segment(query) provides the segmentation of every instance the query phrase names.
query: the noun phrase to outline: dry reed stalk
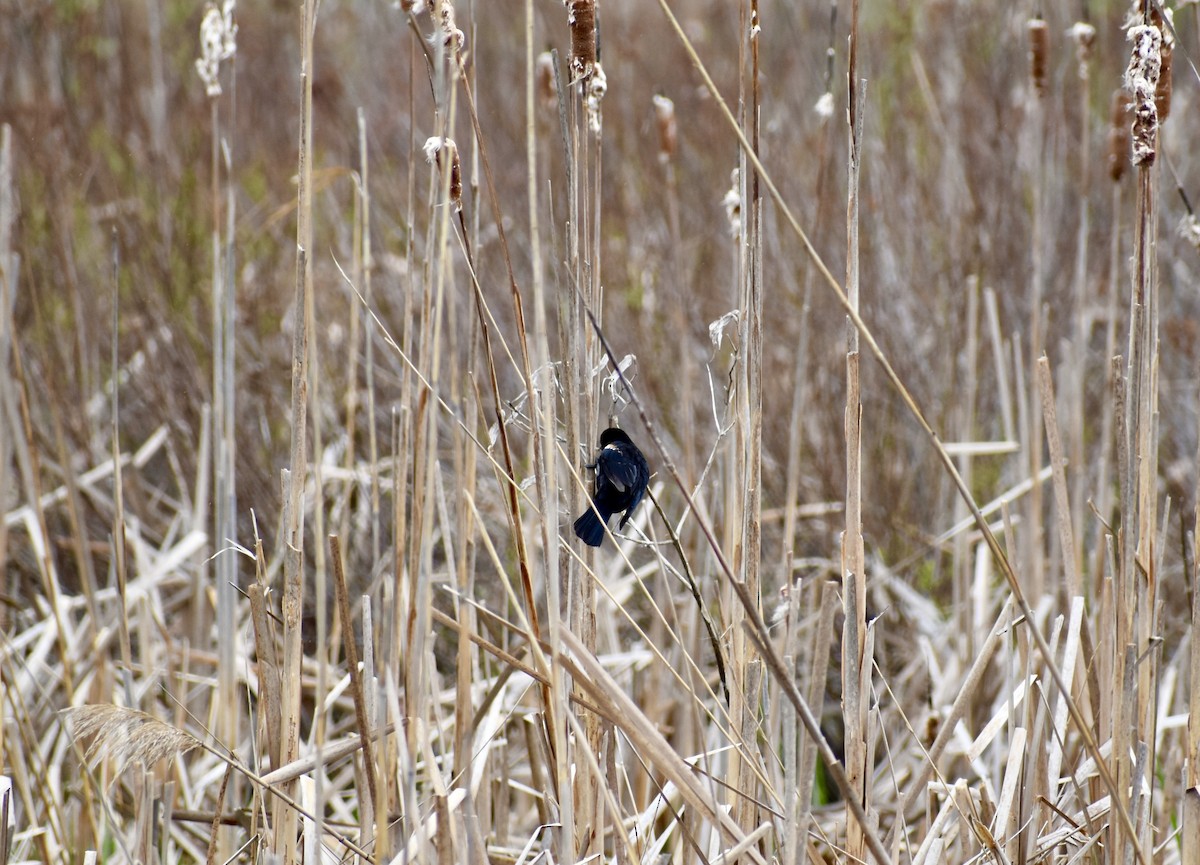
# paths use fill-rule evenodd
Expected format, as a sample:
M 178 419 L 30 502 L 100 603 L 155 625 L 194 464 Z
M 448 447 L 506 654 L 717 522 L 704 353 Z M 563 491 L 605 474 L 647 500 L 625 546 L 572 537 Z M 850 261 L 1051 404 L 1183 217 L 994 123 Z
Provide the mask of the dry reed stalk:
M 100 621 L 95 595 L 98 588 L 93 560 L 86 550 L 88 544 L 79 487 L 74 472 L 67 472 L 64 477 L 64 486 L 66 490 L 67 514 L 70 527 L 71 544 L 92 625 L 97 626 Z M 59 463 L 64 466 L 70 465 L 61 417 L 56 411 L 53 419 L 55 444 Z M 47 380 L 47 389 L 53 404 L 62 404 L 61 397 L 55 393 L 55 386 Z M 4 539 L 0 536 L 0 567 L 3 567 L 4 554 L 3 549 Z M 4 471 L 0 469 L 0 488 L 4 487 Z M 1 534 L 6 528 L 0 528 Z
M 1043 354 L 1038 363 L 1037 370 L 1042 403 L 1042 413 L 1045 426 L 1050 462 L 1053 472 L 1052 488 L 1055 501 L 1056 520 L 1060 548 L 1066 580 L 1061 589 L 1064 606 L 1073 598 L 1082 597 L 1083 589 L 1080 561 L 1076 558 L 1076 549 L 1072 524 L 1071 504 L 1067 484 L 1065 467 L 1067 462 L 1063 452 L 1062 439 L 1058 424 L 1054 388 L 1048 358 Z
M 581 575 L 569 556 L 560 559 L 559 519 L 560 503 L 557 448 L 557 387 L 549 342 L 550 326 L 543 269 L 541 228 L 539 218 L 539 186 L 536 100 L 539 90 L 543 105 L 554 104 L 557 69 L 553 56 L 535 55 L 535 19 L 532 0 L 524 3 L 525 69 L 525 150 L 527 177 L 526 195 L 532 264 L 531 272 L 534 324 L 533 363 L 527 345 L 524 315 L 506 247 L 505 251 L 524 362 L 525 385 L 530 397 L 533 457 L 536 477 L 548 635 L 552 647 L 558 647 L 564 609 L 562 576 L 578 581 Z M 556 664 L 547 691 L 543 691 L 550 731 L 549 742 L 556 761 L 555 772 L 560 811 L 565 817 L 559 844 L 560 853 L 578 849 L 574 819 L 574 804 L 568 791 L 567 750 L 571 745 L 564 726 L 571 721 L 570 692 Z M 573 399 L 574 383 L 568 374 L 566 395 L 568 424 L 578 405 Z M 574 57 L 577 31 L 582 36 L 585 24 L 572 17 L 572 53 Z M 592 744 L 595 740 L 595 722 L 589 715 L 588 728 L 592 735 L 575 740 Z M 495 214 L 500 215 L 489 170 L 488 187 Z M 541 381 L 534 381 L 533 367 L 541 371 Z M 567 497 L 573 505 L 579 499 L 578 492 Z M 558 305 L 560 326 L 564 302 L 560 299 Z M 593 773 L 593 786 L 600 786 L 603 782 Z
M 1030 263 L 1028 290 L 1027 358 L 1018 359 L 1017 373 L 1036 370 L 1038 358 L 1044 350 L 1045 326 L 1043 319 L 1043 305 L 1046 291 L 1047 211 L 1044 189 L 1047 171 L 1046 107 L 1045 103 L 1048 44 L 1047 23 L 1038 15 L 1027 22 L 1030 41 L 1030 85 L 1034 98 L 1028 100 L 1029 123 L 1027 128 L 1032 156 L 1028 171 L 1028 182 L 1032 198 L 1032 214 L 1029 243 Z M 1046 590 L 1042 523 L 1043 493 L 1041 483 L 1036 483 L 1025 503 L 1025 529 L 1021 534 L 1023 572 L 1027 581 L 1026 591 L 1036 602 Z M 1031 388 L 1024 406 L 1025 420 L 1021 430 L 1024 466 L 1029 475 L 1035 475 L 1041 463 L 1041 402 Z
M 13 180 L 12 128 L 7 122 L 0 125 L 0 414 L 12 416 L 13 395 L 10 390 L 12 379 L 9 360 L 14 328 L 13 315 L 17 291 L 16 256 L 12 248 L 12 230 L 16 215 Z M 0 489 L 11 489 L 13 485 L 9 477 L 14 451 L 12 436 L 0 436 Z M 0 590 L 12 594 L 11 573 L 8 567 L 8 522 L 0 520 L 0 571 L 6 575 L 0 583 Z M 8 610 L 0 610 L 0 626 L 7 631 L 9 622 Z
M 652 100 L 658 135 L 658 160 L 662 168 L 669 241 L 664 279 L 668 285 L 674 327 L 680 336 L 690 333 L 691 326 L 689 289 L 684 278 L 683 239 L 680 221 L 680 200 L 676 165 L 679 146 L 678 123 L 674 101 L 657 93 Z M 693 408 L 696 367 L 694 353 L 688 339 L 680 339 L 678 343 L 679 385 L 677 394 L 683 469 L 686 478 L 694 478 L 697 472 L 696 433 Z
M 233 267 L 235 200 L 228 142 L 220 124 L 220 98 L 225 91 L 220 82 L 220 65 L 236 57 L 237 24 L 233 21 L 234 5 L 231 1 L 219 9 L 215 4 L 208 4 L 201 26 L 201 55 L 194 66 L 206 88 L 210 112 L 210 188 L 211 220 L 212 382 L 213 428 L 214 432 L 212 533 L 217 550 L 236 535 L 235 350 L 235 288 Z M 237 742 L 239 726 L 238 701 L 235 682 L 234 640 L 219 640 L 217 734 L 226 742 Z M 236 562 L 230 555 L 218 555 L 214 562 L 217 602 L 216 626 L 219 634 L 233 634 L 236 600 Z M 230 113 L 236 115 L 234 98 L 236 78 L 231 74 Z M 225 196 L 221 192 L 222 166 L 227 178 Z M 225 211 L 225 235 L 223 239 L 222 203 Z M 220 851 L 227 856 L 230 848 L 224 844 Z
M 1009 381 L 1005 345 L 1002 333 L 995 289 L 986 288 L 984 292 L 984 303 L 987 316 L 989 339 L 992 350 L 993 367 L 996 378 L 999 404 L 1003 434 L 1006 441 L 1015 442 L 1017 437 L 1014 405 Z
M 763 242 L 762 213 L 763 200 L 758 178 L 741 153 L 740 160 L 742 230 L 735 238 L 738 244 L 739 351 L 736 422 L 735 430 L 739 448 L 727 465 L 730 474 L 727 488 L 735 504 L 729 514 L 728 533 L 737 532 L 732 565 L 761 611 L 761 575 L 762 396 L 763 292 L 762 255 Z M 761 667 L 741 628 L 742 612 L 734 605 L 730 618 L 730 678 L 733 683 L 730 706 L 734 741 L 740 746 L 730 753 L 728 794 L 734 820 L 748 834 L 758 825 L 756 761 L 760 706 Z M 739 54 L 742 58 L 739 77 L 744 111 L 742 121 L 752 148 L 759 147 L 761 101 L 759 67 L 760 8 L 757 0 L 751 0 L 740 8 L 741 22 Z
M 1195 757 L 1200 751 L 1200 551 L 1196 548 L 1200 540 L 1200 495 L 1198 493 L 1193 517 L 1192 536 L 1190 638 L 1188 661 L 1189 696 L 1188 701 L 1188 719 L 1186 731 L 1186 752 L 1189 756 L 1186 765 L 1181 811 L 1182 833 L 1182 865 L 1200 865 L 1200 766 Z M 1196 487 L 1200 494 L 1200 476 L 1197 477 Z M 1197 453 L 1197 465 L 1200 466 L 1200 452 Z
M 365 813 L 372 815 L 379 806 L 379 789 L 376 778 L 371 719 L 367 710 L 364 676 L 359 669 L 359 660 L 339 539 L 335 534 L 329 537 L 330 556 L 333 566 L 337 613 L 342 625 L 343 644 L 360 739 L 363 743 L 364 755 L 362 761 L 369 801 L 361 803 Z M 369 826 L 374 820 L 364 817 L 364 825 Z M 369 636 L 364 622 L 364 640 Z M 319 692 L 317 696 L 323 701 L 325 693 Z
M 303 492 L 307 473 L 308 339 L 312 325 L 310 296 L 312 289 L 312 110 L 313 44 L 315 33 L 316 0 L 305 0 L 301 8 L 301 103 L 298 139 L 297 252 L 293 313 L 293 341 L 291 399 L 291 452 L 286 484 L 283 539 L 284 581 L 282 601 L 283 623 L 283 655 L 281 661 L 281 762 L 293 761 L 299 752 L 301 633 L 305 577 L 304 570 Z M 273 854 L 294 862 L 296 855 L 296 813 L 278 803 L 272 810 L 272 835 L 267 846 Z M 284 786 L 284 792 L 291 796 L 297 788 L 294 782 Z
M 458 150 L 453 144 L 459 91 L 463 83 L 453 58 L 454 42 L 445 40 L 435 45 L 434 60 L 429 72 L 438 107 L 434 119 L 433 134 L 424 147 L 426 159 L 434 165 L 427 188 L 427 245 L 417 367 L 424 372 L 416 398 L 412 445 L 411 530 L 407 568 L 395 596 L 398 612 L 402 610 L 400 640 L 405 647 L 400 675 L 404 696 L 405 735 L 397 767 L 403 781 L 402 810 L 411 817 L 399 830 L 417 845 L 420 857 L 428 857 L 430 839 L 415 825 L 420 813 L 419 784 L 439 781 L 436 764 L 426 764 L 426 773 L 417 771 L 427 744 L 427 729 L 435 713 L 432 617 L 438 460 L 442 437 L 432 397 L 443 388 L 448 295 L 453 285 L 453 257 L 450 244 L 454 235 L 452 194 Z M 461 184 L 461 164 L 457 175 Z
M 966 322 L 967 332 L 964 355 L 965 368 L 962 372 L 965 390 L 960 407 L 960 441 L 967 442 L 974 440 L 976 423 L 979 337 L 978 330 L 979 276 L 973 275 L 967 278 L 967 307 Z M 975 643 L 979 635 L 975 634 L 974 619 L 979 611 L 975 610 L 971 601 L 971 550 L 965 535 L 954 540 L 952 566 L 952 583 L 954 606 L 960 622 L 961 651 L 964 663 L 975 654 Z M 964 452 L 959 459 L 959 470 L 967 487 L 973 487 L 974 467 L 972 456 Z M 959 523 L 968 516 L 964 503 L 955 499 L 954 508 L 955 523 Z
M 134 706 L 132 682 L 132 653 L 128 620 L 128 607 L 126 591 L 128 578 L 128 547 L 124 503 L 124 489 L 119 430 L 119 385 L 114 376 L 111 392 L 111 415 L 110 446 L 114 469 L 113 483 L 114 487 L 110 543 L 113 554 L 111 559 L 120 605 L 117 623 L 121 659 L 123 664 L 122 681 L 126 701 Z M 120 262 L 116 234 L 114 230 L 111 249 L 113 301 L 111 336 L 111 369 L 119 369 L 118 335 L 119 331 Z
M 464 600 L 475 597 L 476 543 L 469 502 L 477 496 L 477 467 L 476 450 L 470 437 L 456 430 L 454 452 L 455 476 L 459 478 L 463 488 L 456 494 L 454 526 L 444 526 L 455 538 L 455 544 L 448 554 L 448 568 L 453 575 L 458 597 L 452 626 L 457 632 L 457 648 L 455 664 L 455 685 L 453 755 L 453 777 L 474 776 L 477 771 L 477 761 L 487 765 L 486 755 L 477 755 L 471 739 L 475 726 L 475 684 L 483 677 L 473 644 L 477 636 L 478 619 L 475 605 Z M 474 399 L 464 398 L 465 387 L 457 375 L 453 386 L 465 417 L 466 429 L 477 429 L 482 419 L 482 403 L 477 385 L 472 381 Z M 470 376 L 477 369 L 480 333 L 468 327 L 465 369 Z M 479 208 L 474 208 L 471 232 L 468 239 L 466 223 L 460 216 L 460 225 L 467 249 L 479 247 Z M 474 154 L 471 185 L 473 202 L 478 200 L 478 141 L 471 146 Z M 387 813 L 381 809 L 377 816 L 380 834 L 385 830 Z M 477 75 L 476 67 L 472 65 L 469 75 Z M 435 620 L 441 617 L 434 609 Z
M 393 411 L 389 440 L 394 464 L 392 483 L 392 570 L 391 579 L 392 617 L 389 632 L 396 648 L 384 657 L 389 682 L 406 674 L 396 657 L 407 633 L 407 576 L 412 560 L 402 552 L 416 549 L 410 534 L 409 508 L 412 498 L 408 485 L 417 414 L 423 407 L 426 392 L 416 395 L 416 383 L 423 375 L 412 363 L 416 333 L 414 306 L 418 294 L 414 231 L 407 232 L 404 251 L 406 281 L 402 305 L 402 328 L 399 341 L 392 340 L 371 307 L 369 313 L 395 351 L 405 360 L 399 385 L 400 408 Z M 405 784 L 389 784 L 388 811 L 415 815 L 416 795 L 405 770 L 408 740 L 406 736 L 395 736 L 383 747 L 387 778 L 406 778 Z M 408 165 L 405 216 L 408 225 L 416 226 L 416 171 L 418 147 L 415 128 L 409 130 L 407 151 Z M 407 108 L 409 116 L 415 116 L 416 67 L 419 47 L 424 50 L 425 44 L 419 29 L 412 26 L 409 34 Z M 368 340 L 367 377 L 369 406 L 374 398 L 372 340 Z M 413 831 L 415 816 L 409 816 L 398 821 L 396 832 L 404 836 Z M 398 702 L 389 700 L 389 711 L 395 724 L 403 721 Z
M 1047 826 L 1053 822 L 1053 804 L 1062 779 L 1060 772 L 1064 757 L 1064 744 L 1067 738 L 1067 708 L 1061 695 L 1056 699 L 1050 721 L 1050 733 L 1046 766 L 1047 796 L 1044 802 L 1047 807 L 1042 810 L 1042 818 Z M 1084 599 L 1080 594 L 1070 598 L 1070 616 L 1067 625 L 1061 664 L 1067 686 L 1072 688 L 1080 654 L 1082 623 L 1084 612 Z
M 870 813 L 868 802 L 870 764 L 868 760 L 870 683 L 873 660 L 868 653 L 867 588 L 862 518 L 862 407 L 860 391 L 860 356 L 858 331 L 849 324 L 846 354 L 846 398 L 844 422 L 846 473 L 846 519 L 841 549 L 843 586 L 842 691 L 845 757 L 848 779 L 857 802 Z M 847 77 L 848 89 L 847 194 L 847 244 L 845 290 L 852 312 L 859 313 L 859 188 L 864 114 L 865 81 L 858 80 L 858 35 L 859 3 L 855 0 L 851 6 Z M 866 827 L 847 817 L 847 853 L 856 860 L 867 861 Z
M 1132 291 L 1130 311 L 1127 424 L 1129 463 L 1126 469 L 1128 508 L 1123 506 L 1122 594 L 1126 603 L 1123 626 L 1126 639 L 1117 644 L 1117 651 L 1134 652 L 1138 657 L 1150 648 L 1150 634 L 1156 633 L 1157 559 L 1155 534 L 1157 529 L 1157 441 L 1154 428 L 1157 411 L 1158 292 L 1156 249 L 1158 215 L 1153 170 L 1156 156 L 1159 118 L 1155 99 L 1161 66 L 1162 33 L 1146 6 L 1139 23 L 1134 23 L 1127 32 L 1133 48 L 1125 82 L 1133 97 L 1133 163 L 1136 167 L 1137 189 Z M 1157 666 L 1151 657 L 1150 662 L 1124 669 L 1122 697 L 1117 716 L 1127 718 L 1133 737 L 1130 745 L 1153 741 L 1154 719 L 1152 697 Z M 1118 766 L 1133 781 L 1138 766 L 1130 766 L 1124 750 L 1118 750 L 1116 732 L 1113 743 Z M 1141 859 L 1150 855 L 1149 840 L 1126 839 Z
M 1087 588 L 1087 560 L 1084 553 L 1086 511 L 1084 507 L 1090 476 L 1087 461 L 1085 384 L 1088 376 L 1087 353 L 1084 348 L 1091 339 L 1094 323 L 1088 287 L 1091 217 L 1092 158 L 1091 64 L 1096 34 L 1095 28 L 1085 21 L 1077 21 L 1068 32 L 1075 42 L 1077 67 L 1079 126 L 1076 142 L 1079 164 L 1079 181 L 1078 224 L 1073 280 L 1073 315 L 1075 323 L 1075 345 L 1066 366 L 1068 373 L 1068 425 L 1065 431 L 1067 441 L 1066 454 L 1075 471 L 1070 493 L 1072 526 L 1075 548 L 1072 552 L 1085 592 Z
M 601 356 L 587 327 L 584 309 L 602 310 L 600 237 L 602 168 L 600 143 L 602 122 L 600 104 L 608 85 L 599 55 L 596 0 L 572 0 L 566 5 L 571 33 L 569 123 L 560 102 L 560 120 L 564 126 L 569 224 L 566 259 L 567 278 L 572 289 L 560 293 L 560 330 L 567 330 L 567 372 L 566 415 L 572 464 L 581 450 L 590 450 L 597 438 L 598 426 L 593 413 L 596 393 L 591 374 Z M 556 744 L 555 753 L 563 825 L 560 857 L 583 858 L 600 850 L 598 835 L 588 836 L 585 824 L 600 805 L 599 786 L 593 776 L 580 776 L 578 785 L 571 785 L 565 726 L 553 732 L 561 747 Z M 593 652 L 596 648 L 597 604 L 594 582 L 576 565 L 567 566 L 565 608 L 567 624 Z M 594 752 L 599 748 L 602 732 L 597 719 L 584 714 L 586 748 Z M 586 490 L 576 487 L 569 500 L 574 508 L 585 503 Z M 556 693 L 556 705 L 566 711 L 565 698 Z M 576 681 L 571 687 L 578 695 L 580 685 Z
M 821 705 L 825 693 L 830 655 L 829 649 L 833 640 L 836 609 L 839 603 L 840 584 L 833 581 L 823 581 L 818 584 L 816 624 L 812 631 L 806 654 L 808 661 L 803 680 L 797 686 L 803 688 L 809 706 Z M 797 853 L 808 846 L 807 837 L 812 817 L 812 791 L 817 765 L 817 744 L 809 735 L 802 740 L 799 750 L 797 773 L 799 785 L 797 792 L 799 811 L 796 817 Z
M 268 595 L 265 558 L 261 538 L 255 538 L 256 570 L 255 579 L 248 589 L 253 627 L 260 705 L 260 723 L 265 729 L 266 748 L 270 766 L 273 770 L 282 765 L 281 738 L 281 693 L 280 670 L 277 646 L 277 634 L 273 621 L 269 618 L 266 602 Z

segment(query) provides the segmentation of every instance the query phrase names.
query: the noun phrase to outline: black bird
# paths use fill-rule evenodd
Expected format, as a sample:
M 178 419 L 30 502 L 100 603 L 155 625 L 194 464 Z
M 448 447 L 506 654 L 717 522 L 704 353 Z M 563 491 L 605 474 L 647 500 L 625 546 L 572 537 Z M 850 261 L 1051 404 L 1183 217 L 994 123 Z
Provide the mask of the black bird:
M 608 519 L 614 514 L 625 511 L 618 527 L 623 528 L 643 497 L 649 481 L 650 471 L 645 457 L 624 431 L 615 427 L 604 430 L 600 437 L 600 450 L 595 463 L 586 467 L 596 471 L 592 504 L 574 523 L 574 530 L 578 537 L 590 546 L 598 547 L 602 544 Z

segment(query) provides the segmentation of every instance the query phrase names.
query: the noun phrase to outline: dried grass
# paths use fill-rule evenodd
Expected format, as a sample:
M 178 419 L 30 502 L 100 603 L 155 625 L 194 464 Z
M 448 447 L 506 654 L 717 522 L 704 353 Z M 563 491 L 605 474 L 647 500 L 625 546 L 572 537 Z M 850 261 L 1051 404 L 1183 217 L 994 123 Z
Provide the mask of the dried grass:
M 1196 167 L 1171 141 L 1194 138 L 1187 94 L 1175 93 L 1171 135 L 1161 135 L 1172 39 L 1155 3 L 1138 6 L 1131 46 L 1112 21 L 1070 24 L 1048 6 L 1022 31 L 1017 18 L 942 9 L 898 38 L 903 10 L 834 20 L 831 34 L 776 36 L 818 9 L 748 0 L 736 11 L 661 0 L 656 11 L 579 1 L 548 11 L 527 0 L 523 16 L 445 1 L 306 12 L 300 37 L 278 38 L 305 73 L 285 114 L 265 100 L 263 32 L 287 32 L 267 9 L 237 9 L 238 52 L 211 53 L 179 114 L 149 124 L 161 147 L 143 161 L 136 136 L 97 158 L 48 112 L 18 112 L 0 136 L 0 549 L 4 583 L 0 748 L 11 785 L 0 784 L 0 859 L 55 861 L 672 862 L 1195 862 L 1200 675 L 1195 357 L 1189 305 L 1173 287 L 1194 281 L 1194 248 L 1156 229 L 1171 212 L 1154 173 L 1170 160 L 1185 191 Z M 571 537 L 598 431 L 614 421 L 632 433 L 656 470 L 647 504 L 599 553 Z M 91 66 L 97 91 L 70 113 L 102 150 L 101 115 L 140 118 L 171 80 L 132 99 Z M 111 24 L 58 13 L 56 39 L 76 47 Z M 28 145 L 56 134 L 64 166 L 90 165 L 90 192 Z M 1091 91 L 1126 66 L 1133 93 L 1101 106 Z M 990 69 L 1022 88 L 994 119 Z M 163 196 L 191 172 L 207 179 L 172 211 Z M 208 119 L 203 154 L 185 149 L 183 133 Z M 1054 59 L 1064 31 L 1075 39 L 1075 66 Z M 170 18 L 149 44 L 173 57 Z M 172 295 L 176 281 L 213 292 Z M 1107 164 L 1090 153 L 1108 135 Z

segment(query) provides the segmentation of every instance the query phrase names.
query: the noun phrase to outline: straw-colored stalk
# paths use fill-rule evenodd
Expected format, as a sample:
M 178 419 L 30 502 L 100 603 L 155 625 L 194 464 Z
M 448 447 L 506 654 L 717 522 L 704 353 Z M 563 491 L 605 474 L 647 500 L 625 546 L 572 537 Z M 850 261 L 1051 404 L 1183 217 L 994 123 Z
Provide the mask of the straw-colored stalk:
M 301 105 L 298 141 L 297 253 L 293 314 L 293 333 L 290 467 L 287 475 L 283 526 L 284 554 L 282 691 L 281 696 L 281 758 L 285 763 L 294 760 L 299 754 L 301 635 L 305 581 L 303 516 L 305 479 L 307 474 L 308 340 L 312 325 L 309 298 L 312 288 L 312 106 L 313 46 L 316 6 L 315 0 L 305 0 L 301 8 Z M 268 846 L 271 851 L 289 861 L 296 859 L 296 816 L 293 810 L 276 805 L 273 810 L 273 833 Z M 296 788 L 294 781 L 283 788 L 288 795 L 293 795 Z
M 860 356 L 858 331 L 848 327 L 846 365 L 847 384 L 844 423 L 846 470 L 846 518 L 841 550 L 843 583 L 842 696 L 847 774 L 858 803 L 868 808 L 871 767 L 868 743 L 872 737 L 868 725 L 873 660 L 867 648 L 871 643 L 867 613 L 867 581 L 862 521 L 862 406 L 860 392 Z M 859 311 L 859 189 L 863 127 L 865 108 L 865 81 L 858 80 L 858 0 L 851 7 L 848 71 L 848 137 L 846 294 L 853 312 Z M 847 853 L 855 859 L 865 861 L 867 854 L 865 829 L 847 815 Z

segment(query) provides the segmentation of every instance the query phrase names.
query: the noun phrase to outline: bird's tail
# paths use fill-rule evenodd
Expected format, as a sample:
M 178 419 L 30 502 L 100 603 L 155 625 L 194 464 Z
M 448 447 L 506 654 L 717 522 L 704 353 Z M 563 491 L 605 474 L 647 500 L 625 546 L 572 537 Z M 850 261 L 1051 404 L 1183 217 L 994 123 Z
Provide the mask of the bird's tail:
M 593 547 L 600 547 L 604 539 L 606 518 L 602 520 L 593 507 L 589 507 L 574 523 L 573 527 L 576 534 L 586 544 Z

